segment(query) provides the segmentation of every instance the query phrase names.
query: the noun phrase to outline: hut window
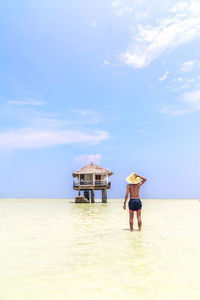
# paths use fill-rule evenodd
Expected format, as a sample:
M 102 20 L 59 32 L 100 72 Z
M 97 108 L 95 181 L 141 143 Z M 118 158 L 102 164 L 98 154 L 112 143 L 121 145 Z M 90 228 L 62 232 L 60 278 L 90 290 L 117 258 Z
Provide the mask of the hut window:
M 101 175 L 96 175 L 95 178 L 97 180 L 101 180 Z
M 83 181 L 84 181 L 84 174 L 80 174 L 80 180 Z

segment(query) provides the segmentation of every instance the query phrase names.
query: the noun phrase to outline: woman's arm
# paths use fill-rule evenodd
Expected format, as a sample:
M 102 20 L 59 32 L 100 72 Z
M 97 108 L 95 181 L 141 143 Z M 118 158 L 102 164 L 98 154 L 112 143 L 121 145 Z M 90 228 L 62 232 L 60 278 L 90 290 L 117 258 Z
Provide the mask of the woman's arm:
M 134 175 L 138 177 L 139 177 L 143 180 L 139 183 L 139 185 L 143 185 L 147 180 L 148 179 L 144 177 L 137 174 Z
M 124 203 L 123 208 L 126 209 L 126 203 L 128 198 L 129 192 L 129 186 L 127 186 L 127 191 L 126 192 L 125 199 Z
M 144 177 L 137 174 L 134 175 L 137 177 L 139 177 L 145 181 L 148 179 Z

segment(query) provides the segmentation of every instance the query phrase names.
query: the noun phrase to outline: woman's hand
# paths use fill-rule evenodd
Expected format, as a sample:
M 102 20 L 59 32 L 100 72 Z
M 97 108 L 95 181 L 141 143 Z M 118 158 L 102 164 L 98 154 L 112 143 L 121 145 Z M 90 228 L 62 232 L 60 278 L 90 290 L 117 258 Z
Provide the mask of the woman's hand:
M 141 176 L 135 173 L 135 175 L 134 173 L 135 177 L 140 177 L 141 179 Z

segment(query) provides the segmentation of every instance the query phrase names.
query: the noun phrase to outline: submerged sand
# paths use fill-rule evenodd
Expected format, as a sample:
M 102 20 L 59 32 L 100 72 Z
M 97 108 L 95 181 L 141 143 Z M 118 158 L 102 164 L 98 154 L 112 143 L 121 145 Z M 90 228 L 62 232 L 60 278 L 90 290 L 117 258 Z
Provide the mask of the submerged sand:
M 143 200 L 143 225 L 142 232 L 137 232 L 137 223 L 135 218 L 135 230 L 130 233 L 128 221 L 128 210 L 122 210 L 123 200 L 112 199 L 106 204 L 99 203 L 91 204 L 75 204 L 71 199 L 1 199 L 0 204 L 0 264 L 1 268 L 0 283 L 0 299 L 24 300 L 37 299 L 95 299 L 150 299 L 200 299 L 200 257 L 199 253 L 200 245 L 200 200 L 185 200 L 149 199 Z

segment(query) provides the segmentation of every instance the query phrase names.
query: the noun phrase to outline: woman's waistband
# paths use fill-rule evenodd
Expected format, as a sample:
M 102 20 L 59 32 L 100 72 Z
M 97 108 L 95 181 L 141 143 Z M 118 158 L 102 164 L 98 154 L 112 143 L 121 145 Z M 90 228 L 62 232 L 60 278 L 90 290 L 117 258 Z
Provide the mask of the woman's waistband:
M 130 201 L 133 200 L 139 200 L 140 202 L 140 198 L 131 198 Z

